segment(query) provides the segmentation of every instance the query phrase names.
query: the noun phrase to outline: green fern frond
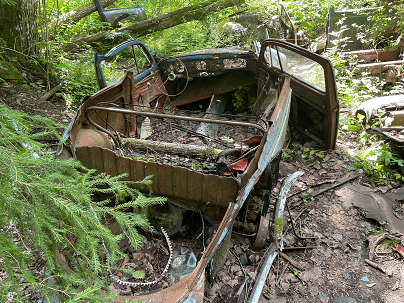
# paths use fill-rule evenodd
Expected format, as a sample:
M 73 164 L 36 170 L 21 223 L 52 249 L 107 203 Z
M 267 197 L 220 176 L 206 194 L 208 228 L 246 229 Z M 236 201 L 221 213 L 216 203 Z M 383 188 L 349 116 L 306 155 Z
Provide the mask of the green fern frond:
M 56 125 L 48 119 L 30 116 L 16 111 L 11 111 L 0 104 L 0 231 L 0 270 L 7 275 L 0 288 L 0 302 L 4 302 L 8 293 L 15 293 L 14 301 L 28 301 L 22 290 L 28 286 L 31 290 L 39 291 L 45 300 L 51 301 L 53 295 L 69 302 L 80 301 L 96 302 L 107 300 L 111 297 L 98 293 L 98 289 L 106 287 L 106 254 L 110 254 L 110 262 L 123 254 L 119 249 L 119 241 L 126 236 L 135 249 L 147 239 L 138 232 L 136 228 L 151 229 L 150 224 L 144 215 L 132 212 L 132 208 L 140 208 L 164 202 L 164 198 L 147 197 L 121 180 L 122 176 L 111 177 L 104 174 L 94 175 L 95 171 L 85 168 L 78 161 L 54 159 L 46 150 L 45 146 L 34 139 L 50 134 L 60 137 L 56 131 Z M 52 276 L 39 276 L 30 265 L 33 259 L 42 263 Z M 103 223 L 106 218 L 114 218 L 122 233 L 115 236 Z M 56 248 L 66 253 L 65 257 L 74 274 L 67 274 L 64 267 L 57 259 Z M 43 125 L 45 130 L 37 134 L 31 134 L 34 125 Z M 151 176 L 138 183 L 150 188 Z M 93 201 L 94 194 L 105 196 L 105 200 Z M 82 287 L 82 291 L 77 290 L 78 286 Z M 50 285 L 49 280 L 55 281 Z

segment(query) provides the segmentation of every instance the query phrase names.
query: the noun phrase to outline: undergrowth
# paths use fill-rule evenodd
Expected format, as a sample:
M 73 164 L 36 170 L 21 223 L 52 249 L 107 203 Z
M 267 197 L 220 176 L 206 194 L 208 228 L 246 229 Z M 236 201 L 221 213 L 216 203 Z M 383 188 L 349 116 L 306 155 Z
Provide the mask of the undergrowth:
M 391 182 L 395 182 L 400 183 L 404 181 L 404 176 L 400 169 L 404 163 L 400 155 L 401 152 L 392 144 L 386 143 L 382 137 L 371 130 L 374 127 L 379 127 L 379 119 L 369 119 L 366 122 L 363 115 L 356 114 L 356 110 L 362 103 L 375 97 L 398 94 L 404 92 L 402 83 L 388 84 L 381 79 L 379 74 L 375 76 L 365 72 L 360 73 L 356 73 L 354 68 L 357 63 L 355 59 L 349 59 L 345 58 L 333 48 L 323 55 L 330 59 L 334 66 L 338 91 L 338 97 L 340 104 L 339 135 L 342 140 L 348 140 L 352 145 L 349 150 L 345 152 L 354 162 L 348 169 L 362 169 L 368 177 L 367 179 L 372 181 L 377 185 L 382 185 Z
M 29 116 L 20 112 L 10 110 L 0 104 L 0 244 L 0 285 L 0 302 L 13 301 L 31 301 L 26 295 L 27 288 L 49 303 L 53 301 L 51 296 L 55 295 L 63 301 L 83 301 L 94 302 L 105 301 L 109 297 L 99 294 L 98 289 L 107 289 L 108 281 L 105 256 L 109 255 L 111 264 L 123 254 L 119 249 L 118 242 L 126 236 L 135 249 L 147 239 L 135 229 L 139 227 L 151 229 L 147 218 L 131 210 L 165 202 L 163 198 L 151 198 L 130 187 L 125 182 L 119 182 L 122 176 L 111 177 L 104 174 L 96 175 L 77 161 L 55 159 L 36 139 L 50 134 L 58 136 L 53 122 L 46 118 Z M 69 266 L 75 273 L 67 273 L 56 257 L 56 250 L 67 251 Z M 123 233 L 115 235 L 100 222 L 113 218 Z M 33 126 L 42 126 L 44 130 L 40 133 L 32 133 Z M 41 264 L 39 268 L 44 268 L 48 275 L 36 270 L 34 264 Z M 147 178 L 141 183 L 145 186 L 150 186 L 151 178 Z M 55 280 L 54 284 L 49 283 L 50 279 Z M 109 197 L 97 199 L 95 197 Z

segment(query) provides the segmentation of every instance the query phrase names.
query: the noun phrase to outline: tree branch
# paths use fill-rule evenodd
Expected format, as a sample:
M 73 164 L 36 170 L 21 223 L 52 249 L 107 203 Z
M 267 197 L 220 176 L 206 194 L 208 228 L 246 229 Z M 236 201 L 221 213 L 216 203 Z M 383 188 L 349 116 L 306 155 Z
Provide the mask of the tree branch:
M 153 18 L 129 25 L 125 27 L 119 28 L 113 31 L 108 31 L 75 40 L 68 43 L 64 49 L 66 51 L 71 51 L 84 44 L 89 44 L 104 39 L 109 33 L 112 34 L 127 31 L 131 31 L 131 36 L 134 38 L 142 37 L 153 32 L 173 27 L 180 24 L 199 19 L 211 12 L 243 3 L 246 0 L 209 0 L 202 3 L 179 9 Z
M 86 17 L 94 12 L 98 11 L 97 10 L 92 0 L 88 5 L 81 8 L 77 10 L 74 10 L 62 15 L 60 19 L 62 23 L 70 22 L 75 23 L 82 19 L 82 18 Z M 118 0 L 103 0 L 101 1 L 103 8 L 104 8 L 109 6 Z

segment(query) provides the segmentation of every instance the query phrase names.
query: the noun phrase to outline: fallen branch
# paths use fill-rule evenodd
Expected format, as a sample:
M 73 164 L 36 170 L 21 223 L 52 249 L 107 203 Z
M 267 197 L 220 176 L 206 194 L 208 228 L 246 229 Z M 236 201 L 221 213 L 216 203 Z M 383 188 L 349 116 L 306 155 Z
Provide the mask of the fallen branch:
M 75 23 L 84 18 L 97 11 L 93 1 L 92 0 L 89 4 L 76 10 L 69 11 L 68 13 L 62 15 L 60 18 L 59 22 L 64 23 Z M 102 0 L 101 3 L 103 8 L 107 7 L 117 1 L 118 0 Z M 50 27 L 56 26 L 55 22 L 50 23 Z
M 384 273 L 386 273 L 384 269 L 377 264 L 367 259 L 365 259 L 365 263 L 366 263 L 371 266 L 379 270 Z
M 322 189 L 309 195 L 304 197 L 306 199 L 308 199 L 313 198 L 330 190 L 340 186 L 355 179 L 359 177 L 359 175 L 354 175 L 342 179 L 338 182 L 324 189 Z
M 65 46 L 64 51 L 71 51 L 84 44 L 89 44 L 103 39 L 108 35 L 112 35 L 126 31 L 131 31 L 131 37 L 136 38 L 144 36 L 153 32 L 173 27 L 180 24 L 199 19 L 211 12 L 241 4 L 246 0 L 208 0 L 208 1 L 183 8 L 146 20 L 124 27 L 119 28 L 113 31 L 107 31 L 99 33 L 98 34 L 82 38 L 72 41 Z
M 62 87 L 62 83 L 59 83 L 59 84 L 43 95 L 38 101 L 38 103 L 42 103 L 48 99 L 52 96 Z
M 192 156 L 210 154 L 217 155 L 223 150 L 203 146 L 199 146 L 188 144 L 183 144 L 162 142 L 149 140 L 133 139 L 123 139 L 123 146 L 126 147 L 137 150 L 146 151 L 150 149 L 153 150 L 158 151 L 169 154 L 188 156 Z
M 291 208 L 292 209 L 293 209 L 301 205 L 304 201 L 305 200 L 307 201 L 308 199 L 313 198 L 330 190 L 340 186 L 355 179 L 359 177 L 359 175 L 352 175 L 354 176 L 349 176 L 340 180 L 340 181 L 324 189 L 319 190 L 311 194 L 309 194 L 305 196 L 302 195 L 303 200 L 302 200 Z M 291 197 L 306 191 L 307 190 L 303 190 L 299 192 L 291 195 L 290 197 Z M 305 209 L 298 215 L 300 216 L 307 209 Z
M 282 278 L 285 272 L 289 265 L 287 262 L 286 264 L 282 270 L 279 276 L 277 282 L 276 280 L 276 285 L 279 285 Z
M 314 249 L 319 247 L 317 246 L 306 246 L 296 247 L 293 246 L 289 247 L 285 247 L 283 248 L 284 252 L 286 250 L 295 250 L 310 249 Z
M 279 252 L 279 254 L 280 256 L 294 267 L 302 271 L 303 269 L 298 263 L 284 253 L 283 252 Z

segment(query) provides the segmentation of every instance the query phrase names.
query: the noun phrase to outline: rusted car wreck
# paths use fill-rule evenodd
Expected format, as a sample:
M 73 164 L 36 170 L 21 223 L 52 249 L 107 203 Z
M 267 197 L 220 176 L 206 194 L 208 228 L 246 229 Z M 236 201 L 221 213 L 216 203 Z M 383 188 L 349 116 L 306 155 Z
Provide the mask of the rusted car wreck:
M 142 42 L 132 40 L 115 47 L 106 56 L 96 55 L 94 59 L 97 78 L 100 89 L 97 93 L 85 99 L 64 135 L 67 145 L 60 146 L 58 153 L 60 157 L 75 157 L 86 166 L 111 175 L 127 174 L 126 181 L 138 181 L 149 175 L 153 175 L 152 194 L 166 196 L 170 205 L 177 209 L 196 212 L 211 222 L 218 222 L 192 272 L 175 284 L 159 291 L 139 296 L 119 296 L 114 299 L 118 302 L 135 299 L 141 302 L 202 302 L 205 279 L 214 276 L 227 252 L 226 242 L 231 237 L 232 229 L 252 190 L 260 182 L 270 191 L 276 182 L 281 152 L 290 142 L 289 125 L 326 148 L 335 148 L 339 112 L 333 68 L 328 60 L 292 44 L 276 40 L 264 40 L 259 54 L 249 51 L 234 49 L 219 49 L 198 51 L 161 59 L 154 57 Z M 271 225 L 267 219 L 269 196 L 262 207 L 260 220 L 256 227 L 258 232 L 255 246 L 260 247 L 267 236 L 270 225 L 274 235 L 271 256 L 275 256 L 281 242 L 283 209 L 288 189 L 299 174 L 286 179 L 274 212 L 275 219 Z M 135 61 L 133 66 L 126 68 L 124 76 L 114 83 L 107 86 L 101 63 L 127 48 L 133 51 Z M 178 155 L 191 153 L 203 157 L 201 167 L 181 167 L 179 163 L 188 161 L 145 159 L 140 151 L 162 149 L 164 153 Z M 227 102 L 239 90 L 244 88 L 244 97 L 254 101 L 252 112 L 255 117 L 230 115 L 231 103 Z M 221 137 L 221 127 L 229 129 L 238 129 L 237 133 L 245 135 L 234 139 Z M 167 229 L 168 234 L 175 234 L 183 222 L 178 218 Z M 255 301 L 260 286 L 256 285 L 250 298 L 251 303 Z M 164 142 L 164 137 L 170 135 L 178 139 L 177 143 Z M 210 157 L 215 159 L 204 166 L 204 160 Z M 193 110 L 207 109 L 204 113 Z M 135 56 L 142 54 L 145 60 Z

